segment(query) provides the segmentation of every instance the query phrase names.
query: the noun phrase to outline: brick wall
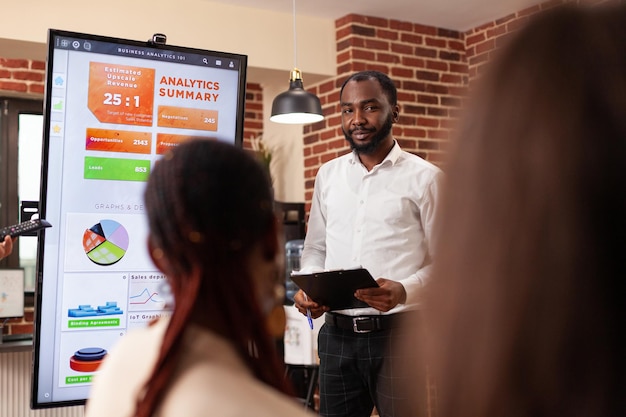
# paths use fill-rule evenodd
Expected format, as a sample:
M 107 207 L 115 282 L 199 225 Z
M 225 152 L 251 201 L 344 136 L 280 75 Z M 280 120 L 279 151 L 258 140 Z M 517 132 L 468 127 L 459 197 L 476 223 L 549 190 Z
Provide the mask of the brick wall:
M 252 149 L 251 139 L 259 137 L 263 130 L 263 91 L 261 85 L 256 83 L 247 83 L 246 88 L 245 119 L 244 120 L 243 145 L 244 149 Z
M 305 193 L 308 211 L 312 194 L 315 174 L 321 164 L 350 150 L 341 130 L 339 90 L 344 79 L 354 72 L 364 70 L 378 70 L 389 74 L 398 88 L 398 98 L 400 106 L 400 121 L 394 126 L 393 134 L 404 149 L 435 163 L 442 163 L 446 147 L 454 126 L 454 121 L 466 90 L 468 70 L 465 57 L 464 33 L 413 23 L 352 14 L 336 21 L 337 57 L 337 76 L 310 88 L 320 98 L 326 119 L 321 122 L 305 127 L 304 137 Z
M 492 58 L 495 51 L 506 43 L 507 35 L 511 34 L 524 25 L 532 15 L 558 5 L 566 2 L 566 0 L 549 0 L 549 1 L 523 9 L 523 10 L 508 15 L 482 25 L 465 32 L 465 38 L 466 58 L 468 65 L 468 73 L 470 81 L 480 75 L 481 71 L 485 64 Z M 595 3 L 605 2 L 607 1 L 598 1 Z
M 358 15 L 349 15 L 336 21 L 337 59 L 337 76 L 316 85 L 307 86 L 322 102 L 325 120 L 304 128 L 305 201 L 307 214 L 310 208 L 315 175 L 321 164 L 349 151 L 340 126 L 339 89 L 344 79 L 354 72 L 364 70 L 378 70 L 388 73 L 398 88 L 398 98 L 400 106 L 400 121 L 393 127 L 393 134 L 403 148 L 443 167 L 448 142 L 453 134 L 463 100 L 466 96 L 471 81 L 476 78 L 497 49 L 506 43 L 507 37 L 524 25 L 533 14 L 567 2 L 583 3 L 590 5 L 605 3 L 624 3 L 624 0 L 548 0 L 542 3 L 499 18 L 462 33 L 420 24 Z
M 34 326 L 33 324 L 34 320 L 34 307 L 25 307 L 23 317 L 13 318 L 9 319 L 4 322 L 5 319 L 0 319 L 0 325 L 5 324 L 2 328 L 2 335 L 16 335 L 33 334 Z
M 45 62 L 22 59 L 9 59 L 0 57 L 0 95 L 4 94 L 9 95 L 23 94 L 28 95 L 40 95 L 43 99 L 45 78 Z

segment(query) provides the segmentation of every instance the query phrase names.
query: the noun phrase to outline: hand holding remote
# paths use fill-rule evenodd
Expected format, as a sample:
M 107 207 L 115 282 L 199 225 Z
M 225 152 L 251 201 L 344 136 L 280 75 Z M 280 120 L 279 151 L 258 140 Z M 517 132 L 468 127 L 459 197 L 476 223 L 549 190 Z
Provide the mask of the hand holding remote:
M 11 254 L 13 246 L 13 242 L 12 237 L 8 236 L 4 238 L 4 239 L 0 244 L 0 259 L 1 259 Z
M 35 232 L 48 227 L 52 226 L 49 222 L 43 219 L 33 219 L 14 225 L 8 226 L 0 229 L 0 241 L 4 241 L 7 235 L 13 238 L 17 236 L 23 235 L 30 232 Z

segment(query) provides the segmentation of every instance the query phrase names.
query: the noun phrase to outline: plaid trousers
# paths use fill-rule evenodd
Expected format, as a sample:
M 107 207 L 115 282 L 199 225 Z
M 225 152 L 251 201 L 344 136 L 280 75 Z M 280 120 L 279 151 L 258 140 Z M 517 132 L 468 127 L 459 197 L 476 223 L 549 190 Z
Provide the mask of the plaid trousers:
M 417 361 L 423 361 L 417 349 L 408 357 L 400 352 L 395 343 L 405 339 L 406 332 L 415 330 L 404 326 L 365 333 L 358 333 L 330 325 L 325 323 L 320 330 L 318 338 L 318 351 L 320 359 L 320 416 L 325 417 L 370 417 L 375 406 L 380 417 L 422 417 L 427 415 L 427 381 L 424 373 L 420 372 L 420 366 L 414 366 Z

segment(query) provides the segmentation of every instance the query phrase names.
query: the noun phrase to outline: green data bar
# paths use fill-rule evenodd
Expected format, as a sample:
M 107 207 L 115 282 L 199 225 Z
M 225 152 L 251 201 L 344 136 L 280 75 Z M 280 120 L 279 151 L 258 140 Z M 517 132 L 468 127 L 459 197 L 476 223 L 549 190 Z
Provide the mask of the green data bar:
M 84 174 L 85 179 L 115 180 L 128 181 L 147 181 L 150 173 L 150 160 L 128 159 L 93 157 L 85 157 Z
M 93 375 L 86 375 L 82 376 L 69 376 L 65 378 L 65 383 L 68 385 L 74 384 L 78 384 L 91 383 L 93 380 Z
M 120 323 L 120 318 L 103 318 L 101 319 L 86 319 L 72 320 L 68 320 L 68 328 L 72 329 L 77 328 L 86 328 L 109 327 L 119 327 Z

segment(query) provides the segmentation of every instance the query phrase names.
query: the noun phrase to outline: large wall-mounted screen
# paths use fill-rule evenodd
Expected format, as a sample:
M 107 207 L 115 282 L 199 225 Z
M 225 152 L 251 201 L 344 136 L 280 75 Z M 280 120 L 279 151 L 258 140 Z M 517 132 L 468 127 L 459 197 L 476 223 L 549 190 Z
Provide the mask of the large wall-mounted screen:
M 92 380 L 108 351 L 126 332 L 168 312 L 165 278 L 153 265 L 146 250 L 147 225 L 143 204 L 143 192 L 154 163 L 173 147 L 191 137 L 202 137 L 241 146 L 243 123 L 247 59 L 245 55 L 166 45 L 159 36 L 143 42 L 56 30 L 50 30 L 48 36 L 40 215 L 53 225 L 40 236 L 37 271 L 32 396 L 31 407 L 38 408 L 85 404 Z

